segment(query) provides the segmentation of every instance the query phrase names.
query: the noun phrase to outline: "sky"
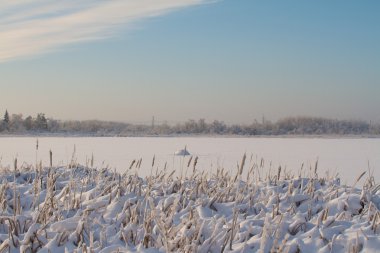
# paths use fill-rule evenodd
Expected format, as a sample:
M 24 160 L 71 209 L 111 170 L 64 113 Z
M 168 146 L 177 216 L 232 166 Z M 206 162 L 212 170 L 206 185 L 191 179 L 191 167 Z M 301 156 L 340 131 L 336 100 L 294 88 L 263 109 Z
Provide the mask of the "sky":
M 0 0 L 0 111 L 34 116 L 41 111 L 48 117 L 66 120 L 81 120 L 94 119 L 141 123 L 149 123 L 153 115 L 157 122 L 177 123 L 192 119 L 221 120 L 227 123 L 250 123 L 263 117 L 272 121 L 289 116 L 311 116 L 341 119 L 353 119 L 380 122 L 380 1 L 330 0 L 311 1 L 202 0 L 84 0 L 80 1 L 70 0 Z

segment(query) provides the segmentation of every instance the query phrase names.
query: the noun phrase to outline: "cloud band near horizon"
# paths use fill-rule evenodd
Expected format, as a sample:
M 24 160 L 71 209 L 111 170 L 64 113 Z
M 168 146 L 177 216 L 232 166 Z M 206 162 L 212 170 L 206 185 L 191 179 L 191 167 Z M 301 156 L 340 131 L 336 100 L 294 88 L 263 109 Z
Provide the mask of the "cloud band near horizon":
M 207 0 L 124 0 L 94 1 L 84 0 L 79 2 L 72 0 L 62 1 L 40 0 L 22 0 L 18 1 L 4 0 L 0 0 L 0 63 L 26 57 L 30 57 L 43 54 L 57 50 L 67 45 L 77 43 L 109 38 L 116 35 L 119 30 L 131 25 L 134 22 L 146 18 L 162 15 L 170 11 L 207 2 Z

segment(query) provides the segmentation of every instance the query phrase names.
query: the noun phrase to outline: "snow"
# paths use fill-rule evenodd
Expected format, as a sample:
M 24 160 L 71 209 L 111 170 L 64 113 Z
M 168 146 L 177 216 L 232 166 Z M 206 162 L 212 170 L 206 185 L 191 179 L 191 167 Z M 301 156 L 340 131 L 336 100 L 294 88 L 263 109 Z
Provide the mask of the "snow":
M 190 154 L 188 151 L 186 147 L 183 149 L 179 150 L 174 153 L 174 155 L 179 156 L 189 156 Z
M 306 177 L 290 176 L 289 172 L 279 171 L 265 176 L 259 174 L 260 164 L 250 163 L 242 168 L 249 171 L 244 178 L 237 167 L 233 173 L 221 169 L 210 175 L 206 175 L 196 168 L 195 161 L 188 159 L 196 169 L 183 178 L 159 171 L 143 179 L 136 174 L 137 164 L 121 174 L 110 170 L 84 167 L 77 164 L 50 168 L 37 168 L 26 167 L 9 170 L 3 168 L 0 172 L 0 203 L 0 252 L 93 252 L 140 252 L 144 253 L 171 252 L 313 252 L 376 252 L 380 244 L 380 201 L 379 186 L 370 178 L 363 179 L 363 186 L 358 188 L 341 185 L 336 177 L 320 177 L 313 171 Z
M 35 138 L 4 138 L 0 144 L 0 151 L 3 157 L 0 175 L 0 252 L 125 252 L 249 252 L 377 252 L 380 245 L 380 190 L 378 169 L 380 144 L 379 139 L 290 139 L 262 138 L 258 139 L 240 138 L 43 138 L 39 140 L 40 150 L 35 150 Z M 191 146 L 192 156 L 174 156 L 173 149 Z M 47 168 L 49 149 L 53 150 L 53 168 Z M 324 173 L 331 168 L 325 164 L 334 164 L 341 179 L 334 173 Z M 371 168 L 357 183 L 357 178 L 366 168 L 368 160 Z M 12 158 L 18 157 L 18 166 L 14 170 Z M 310 157 L 319 157 L 317 162 Z M 93 155 L 96 163 L 90 161 Z
M 154 169 L 166 166 L 168 171 L 183 167 L 185 173 L 186 165 L 183 156 L 173 156 L 175 151 L 186 146 L 191 152 L 193 157 L 199 156 L 197 167 L 208 173 L 214 171 L 219 167 L 223 167 L 228 170 L 235 169 L 243 154 L 247 153 L 248 160 L 253 160 L 258 163 L 262 160 L 267 169 L 277 170 L 280 165 L 283 170 L 298 171 L 303 164 L 304 172 L 314 167 L 318 159 L 318 171 L 319 175 L 329 174 L 334 175 L 338 172 L 342 184 L 352 185 L 357 177 L 364 171 L 368 171 L 368 164 L 371 169 L 375 178 L 380 178 L 380 139 L 361 138 L 343 138 L 339 139 L 323 138 L 218 138 L 172 137 L 143 138 L 137 137 L 126 138 L 92 137 L 87 138 L 53 137 L 39 138 L 39 151 L 35 150 L 36 138 L 28 137 L 21 137 L 11 138 L 5 137 L 0 139 L 0 163 L 4 166 L 13 167 L 14 158 L 18 158 L 20 167 L 23 161 L 27 164 L 35 164 L 41 160 L 44 166 L 49 164 L 49 150 L 53 151 L 53 163 L 59 165 L 66 165 L 71 162 L 75 149 L 75 161 L 84 165 L 89 164 L 92 156 L 94 157 L 94 167 L 108 167 L 122 172 L 129 167 L 132 161 L 142 159 L 142 163 L 139 169 L 139 175 L 144 176 L 149 175 L 152 170 L 152 159 L 155 155 L 155 164 Z

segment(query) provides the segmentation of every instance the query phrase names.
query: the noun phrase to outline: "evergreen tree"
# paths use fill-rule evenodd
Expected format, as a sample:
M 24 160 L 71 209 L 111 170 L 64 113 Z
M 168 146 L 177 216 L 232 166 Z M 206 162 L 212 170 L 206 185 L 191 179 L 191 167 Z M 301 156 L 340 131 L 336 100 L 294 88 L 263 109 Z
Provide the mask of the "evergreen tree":
M 9 130 L 9 126 L 10 120 L 8 111 L 6 109 L 6 112 L 5 112 L 3 121 L 5 129 L 8 130 Z

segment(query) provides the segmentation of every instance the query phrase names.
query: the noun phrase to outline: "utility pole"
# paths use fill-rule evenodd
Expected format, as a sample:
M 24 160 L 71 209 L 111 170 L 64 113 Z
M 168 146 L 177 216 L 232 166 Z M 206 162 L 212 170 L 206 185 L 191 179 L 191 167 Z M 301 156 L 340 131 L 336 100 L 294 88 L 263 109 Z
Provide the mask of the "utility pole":
M 154 115 L 153 117 L 152 115 L 152 127 L 151 125 L 152 129 L 154 129 L 155 119 Z

